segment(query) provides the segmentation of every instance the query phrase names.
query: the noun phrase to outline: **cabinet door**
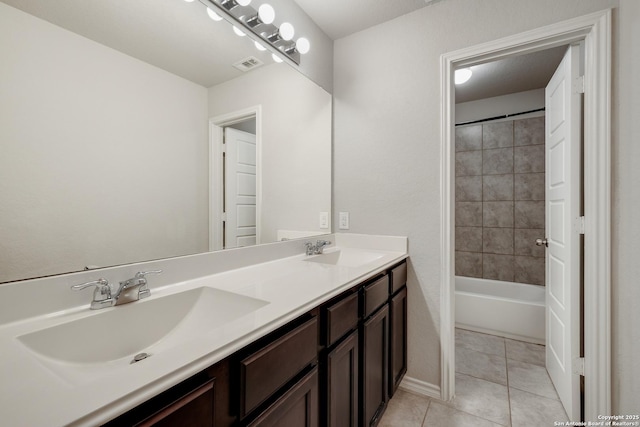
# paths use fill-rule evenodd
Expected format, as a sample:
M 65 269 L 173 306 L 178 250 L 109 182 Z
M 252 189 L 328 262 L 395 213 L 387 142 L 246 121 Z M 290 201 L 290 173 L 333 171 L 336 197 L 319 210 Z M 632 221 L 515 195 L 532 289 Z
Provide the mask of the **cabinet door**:
M 405 287 L 391 299 L 390 308 L 390 350 L 389 355 L 390 359 L 389 370 L 389 396 L 392 396 L 395 392 L 407 370 L 407 288 Z
M 316 367 L 293 386 L 290 390 L 277 400 L 253 421 L 249 425 L 249 427 L 317 427 L 319 414 L 318 403 L 318 376 Z
M 358 356 L 359 338 L 358 331 L 355 331 L 333 350 L 327 354 L 327 409 L 326 407 L 327 425 L 331 427 L 350 427 L 359 425 L 358 401 L 359 377 L 359 360 Z
M 364 426 L 376 426 L 386 406 L 388 387 L 388 352 L 389 344 L 388 335 L 389 315 L 388 304 L 386 304 L 363 324 L 362 363 L 362 408 L 363 412 L 362 421 Z

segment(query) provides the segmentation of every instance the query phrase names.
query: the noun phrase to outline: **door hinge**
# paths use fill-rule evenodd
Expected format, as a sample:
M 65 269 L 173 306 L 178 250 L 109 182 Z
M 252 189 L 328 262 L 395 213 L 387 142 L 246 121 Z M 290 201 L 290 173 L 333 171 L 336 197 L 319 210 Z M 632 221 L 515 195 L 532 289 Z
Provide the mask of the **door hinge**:
M 584 76 L 578 76 L 580 77 L 576 77 L 573 83 L 573 92 L 579 94 L 584 94 L 585 92 L 585 81 Z
M 579 234 L 584 235 L 585 233 L 585 217 L 583 216 L 579 216 L 581 217 L 577 217 L 574 221 L 574 231 Z
M 228 213 L 224 212 L 222 214 L 222 221 L 226 222 L 227 220 L 227 214 Z
M 585 374 L 585 361 L 584 357 L 578 357 L 573 360 L 573 368 L 572 370 L 573 374 L 578 375 L 584 376 Z

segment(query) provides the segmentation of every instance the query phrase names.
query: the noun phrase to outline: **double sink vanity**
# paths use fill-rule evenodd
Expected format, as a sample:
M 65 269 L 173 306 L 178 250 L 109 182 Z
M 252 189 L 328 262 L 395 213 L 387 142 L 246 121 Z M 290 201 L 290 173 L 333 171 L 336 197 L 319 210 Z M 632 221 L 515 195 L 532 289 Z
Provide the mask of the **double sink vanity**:
M 120 425 L 263 426 L 375 425 L 406 370 L 406 238 L 400 237 L 335 234 L 321 237 L 329 242 L 322 253 L 306 255 L 304 239 L 106 269 L 34 280 L 20 285 L 20 289 L 11 284 L 0 287 L 0 298 L 11 298 L 14 304 L 28 306 L 33 298 L 35 307 L 23 312 L 16 307 L 1 318 L 0 341 L 3 357 L 0 392 L 4 426 Z M 131 303 L 90 310 L 91 292 L 79 292 L 87 304 L 70 306 L 63 299 L 78 300 L 70 285 L 114 277 L 125 279 L 134 271 L 164 270 L 162 275 L 148 277 L 143 285 L 148 297 Z M 47 287 L 41 298 L 52 298 L 45 305 L 36 292 Z M 182 281 L 180 271 L 189 272 Z

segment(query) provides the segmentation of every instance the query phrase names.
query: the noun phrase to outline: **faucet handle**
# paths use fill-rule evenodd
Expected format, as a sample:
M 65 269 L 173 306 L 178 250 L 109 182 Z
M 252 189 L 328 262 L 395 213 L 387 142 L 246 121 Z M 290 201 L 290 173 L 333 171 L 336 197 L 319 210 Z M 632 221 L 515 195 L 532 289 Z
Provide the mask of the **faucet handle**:
M 316 244 L 318 247 L 323 246 L 329 245 L 333 242 L 326 240 L 317 240 Z
M 164 271 L 160 269 L 158 270 L 152 270 L 144 272 L 138 272 L 135 274 L 135 278 L 142 279 L 140 278 L 145 278 L 146 275 L 153 274 L 160 274 Z
M 73 290 L 82 290 L 86 288 L 91 286 L 95 286 L 99 289 L 104 286 L 108 286 L 108 282 L 105 278 L 101 278 L 97 280 L 84 283 L 71 286 L 72 291 Z
M 71 286 L 71 290 L 82 290 L 95 285 L 96 288 L 93 295 L 93 299 L 90 306 L 91 309 L 99 309 L 105 307 L 109 307 L 113 305 L 113 301 L 111 292 L 111 288 L 107 279 L 101 278 L 97 280 L 75 285 Z

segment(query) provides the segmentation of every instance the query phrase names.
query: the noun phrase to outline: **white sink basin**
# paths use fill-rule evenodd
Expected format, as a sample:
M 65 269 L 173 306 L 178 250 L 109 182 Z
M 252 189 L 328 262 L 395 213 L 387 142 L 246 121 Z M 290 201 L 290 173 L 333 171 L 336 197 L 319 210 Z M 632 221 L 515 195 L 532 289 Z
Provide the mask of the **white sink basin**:
M 60 362 L 76 364 L 92 364 L 108 362 L 123 358 L 130 359 L 133 355 L 145 351 L 158 351 L 162 349 L 175 347 L 186 340 L 194 337 L 205 328 L 212 328 L 220 326 L 246 315 L 269 303 L 265 301 L 211 288 L 203 287 L 159 298 L 146 300 L 107 309 L 94 315 L 17 337 L 19 341 L 35 354 Z
M 350 267 L 359 267 L 383 257 L 384 254 L 362 250 L 354 249 L 345 249 L 347 248 L 338 250 L 307 258 L 304 259 L 305 261 L 331 265 Z

